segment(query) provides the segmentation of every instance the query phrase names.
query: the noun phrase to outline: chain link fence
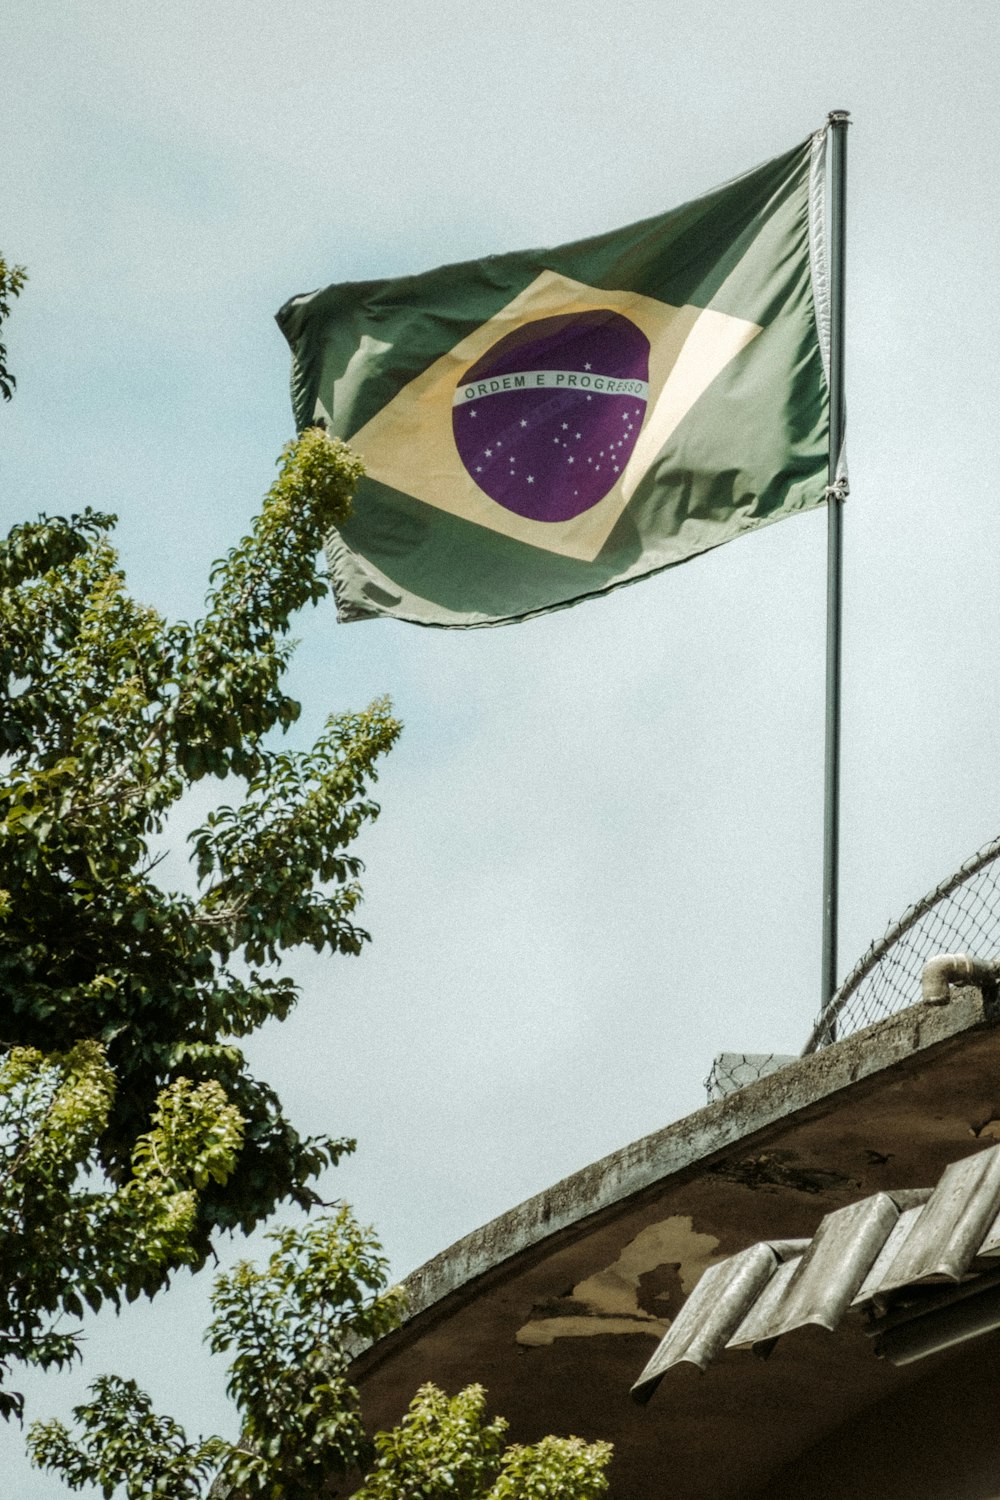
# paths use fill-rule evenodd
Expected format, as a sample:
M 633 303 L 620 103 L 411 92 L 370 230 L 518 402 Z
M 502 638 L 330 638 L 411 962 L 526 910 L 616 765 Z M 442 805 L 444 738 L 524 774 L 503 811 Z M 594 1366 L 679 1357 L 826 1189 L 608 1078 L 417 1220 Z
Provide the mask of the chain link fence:
M 793 1056 L 773 1053 L 747 1053 L 725 1052 L 717 1055 L 708 1076 L 704 1081 L 708 1102 L 712 1103 L 774 1072 L 797 1059 Z
M 1000 955 L 1000 837 L 985 845 L 948 878 L 912 906 L 874 943 L 850 972 L 818 1020 L 803 1052 L 810 1053 L 920 1000 L 922 966 L 937 953 L 964 952 L 984 960 Z

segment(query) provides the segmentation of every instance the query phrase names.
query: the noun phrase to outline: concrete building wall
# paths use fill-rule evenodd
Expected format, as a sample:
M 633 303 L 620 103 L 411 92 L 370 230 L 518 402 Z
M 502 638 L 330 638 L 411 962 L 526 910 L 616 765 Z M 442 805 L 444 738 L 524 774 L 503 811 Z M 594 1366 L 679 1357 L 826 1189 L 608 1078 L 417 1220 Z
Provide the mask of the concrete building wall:
M 609 1439 L 617 1446 L 611 1470 L 612 1500 L 802 1500 L 905 1495 L 912 1500 L 1000 1500 L 991 1455 L 1000 1438 L 983 1361 L 998 1350 L 995 1338 L 900 1369 L 877 1358 L 857 1316 L 833 1333 L 814 1327 L 782 1338 L 766 1362 L 745 1351 L 728 1351 L 703 1374 L 688 1364 L 671 1371 L 645 1408 L 629 1400 L 629 1390 L 706 1265 L 761 1240 L 810 1238 L 826 1213 L 881 1190 L 932 1187 L 948 1165 L 1000 1133 L 1000 1031 L 993 1002 L 968 989 L 943 1007 L 918 1006 L 790 1066 L 589 1167 L 461 1241 L 409 1278 L 411 1316 L 400 1330 L 359 1354 L 352 1369 L 370 1425 L 385 1428 L 399 1419 L 420 1383 L 432 1379 L 451 1393 L 473 1380 L 488 1386 L 492 1410 L 510 1418 L 512 1440 L 530 1443 L 548 1432 Z M 933 1488 L 939 1471 L 961 1478 L 964 1489 Z M 949 1394 L 936 1406 L 936 1381 Z
M 838 1428 L 787 1466 L 753 1500 L 900 1500 L 997 1500 L 1000 1495 L 1000 1334 L 990 1334 L 921 1363 L 916 1381 L 904 1390 L 886 1398 Z

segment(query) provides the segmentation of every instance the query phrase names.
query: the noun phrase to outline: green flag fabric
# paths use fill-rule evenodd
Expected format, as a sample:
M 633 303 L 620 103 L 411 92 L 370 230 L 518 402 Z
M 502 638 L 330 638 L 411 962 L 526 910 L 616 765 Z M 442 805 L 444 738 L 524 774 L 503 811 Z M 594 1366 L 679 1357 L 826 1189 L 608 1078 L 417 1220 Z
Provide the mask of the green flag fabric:
M 352 516 L 327 546 L 340 619 L 389 616 L 427 625 L 465 628 L 519 620 L 607 592 L 824 500 L 828 460 L 827 313 L 821 218 L 825 130 L 800 146 L 683 207 L 623 229 L 554 249 L 505 254 L 405 278 L 334 286 L 289 300 L 277 317 L 293 353 L 292 392 L 297 427 L 320 423 L 353 446 L 366 466 Z

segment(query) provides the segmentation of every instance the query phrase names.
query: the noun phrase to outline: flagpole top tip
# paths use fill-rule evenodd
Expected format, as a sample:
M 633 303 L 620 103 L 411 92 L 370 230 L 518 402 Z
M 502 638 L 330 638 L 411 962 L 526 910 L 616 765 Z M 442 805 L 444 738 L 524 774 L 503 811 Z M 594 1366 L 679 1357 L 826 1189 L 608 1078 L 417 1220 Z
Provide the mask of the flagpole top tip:
M 847 110 L 831 110 L 828 115 L 828 122 L 830 125 L 851 124 L 850 112 Z

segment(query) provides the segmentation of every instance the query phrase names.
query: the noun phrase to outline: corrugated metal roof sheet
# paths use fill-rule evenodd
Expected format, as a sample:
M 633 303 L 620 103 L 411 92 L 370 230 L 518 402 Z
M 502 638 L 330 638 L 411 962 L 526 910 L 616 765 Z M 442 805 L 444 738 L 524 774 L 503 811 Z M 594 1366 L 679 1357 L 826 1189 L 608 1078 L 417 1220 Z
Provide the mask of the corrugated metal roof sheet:
M 919 1315 L 925 1308 L 953 1300 L 955 1294 L 922 1300 L 913 1289 L 930 1284 L 967 1283 L 962 1293 L 995 1288 L 1000 1257 L 1000 1148 L 998 1144 L 949 1165 L 934 1189 L 881 1192 L 825 1215 L 811 1240 L 761 1242 L 707 1268 L 633 1388 L 636 1399 L 647 1400 L 666 1371 L 684 1361 L 704 1370 L 727 1349 L 764 1348 L 783 1335 L 810 1324 L 833 1331 L 853 1307 L 859 1309 L 870 1333 Z M 908 1359 L 920 1340 L 907 1339 Z M 966 1316 L 962 1326 L 974 1326 L 976 1318 Z

